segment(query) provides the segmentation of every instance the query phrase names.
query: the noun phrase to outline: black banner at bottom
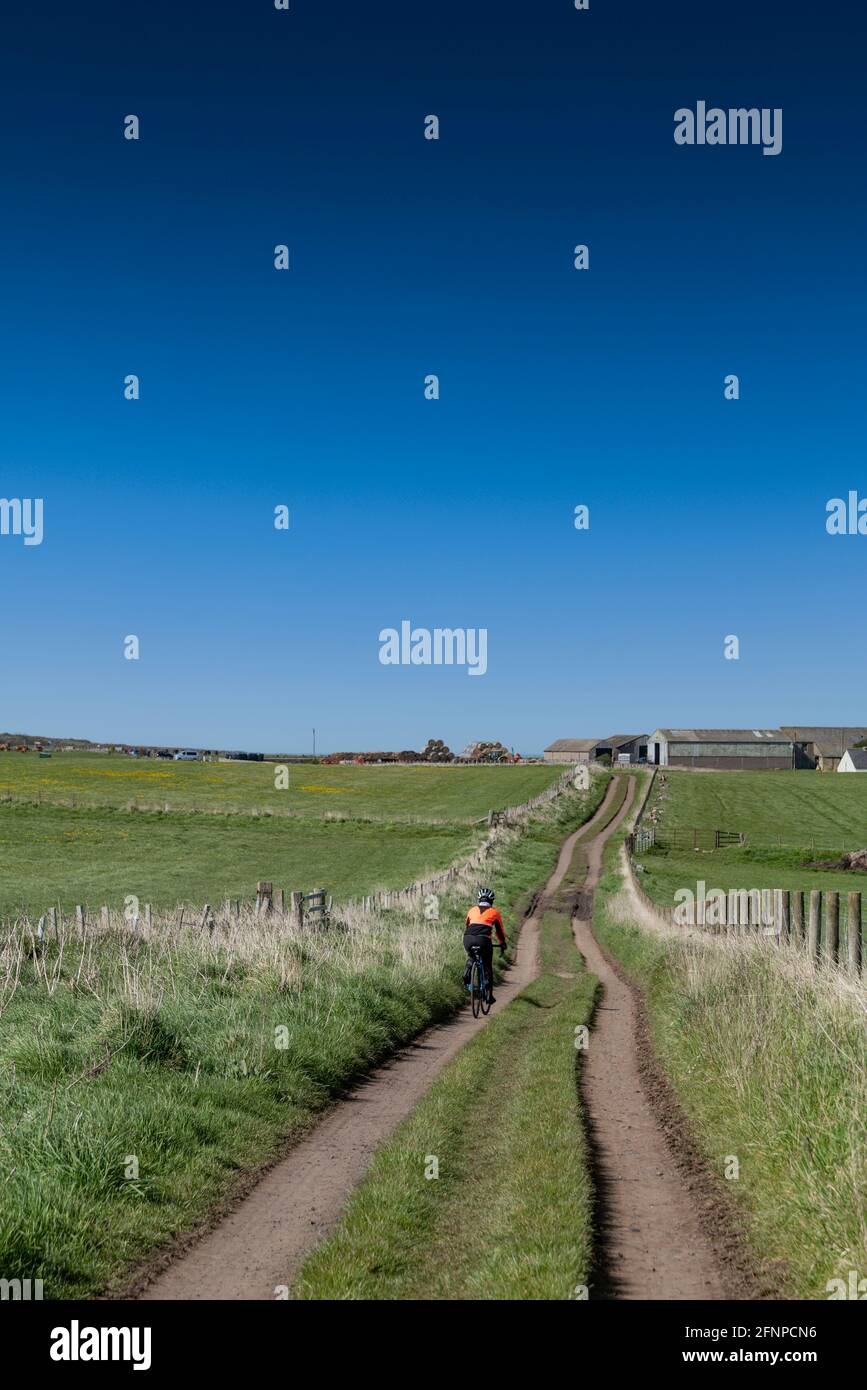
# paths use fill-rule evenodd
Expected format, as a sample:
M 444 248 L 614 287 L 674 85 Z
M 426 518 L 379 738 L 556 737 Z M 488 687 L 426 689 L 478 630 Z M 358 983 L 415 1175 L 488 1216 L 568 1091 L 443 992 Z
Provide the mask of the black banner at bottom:
M 7 1301 L 0 1304 L 0 1320 L 6 1348 L 14 1345 L 18 1367 L 62 1379 L 70 1375 L 96 1377 L 103 1371 L 163 1377 L 180 1373 L 258 1375 L 275 1362 L 292 1371 L 292 1357 L 324 1356 L 330 1369 L 345 1363 L 353 1373 L 383 1375 L 396 1361 L 415 1364 L 414 1376 L 459 1364 L 466 1351 L 468 1330 L 490 1316 L 484 1342 L 494 1363 L 509 1351 L 516 1328 L 497 1317 L 497 1300 L 477 1303 L 402 1303 L 399 1311 L 391 1304 L 328 1303 L 106 1302 L 54 1303 Z M 587 1352 L 606 1360 L 606 1374 L 627 1371 L 667 1375 L 679 1368 L 700 1374 L 708 1367 L 762 1366 L 774 1370 L 795 1367 L 827 1373 L 852 1364 L 864 1336 L 862 1298 L 820 1302 L 651 1303 L 580 1300 L 570 1303 L 521 1305 L 521 1329 L 525 1352 L 536 1356 L 543 1347 L 577 1358 L 576 1370 Z

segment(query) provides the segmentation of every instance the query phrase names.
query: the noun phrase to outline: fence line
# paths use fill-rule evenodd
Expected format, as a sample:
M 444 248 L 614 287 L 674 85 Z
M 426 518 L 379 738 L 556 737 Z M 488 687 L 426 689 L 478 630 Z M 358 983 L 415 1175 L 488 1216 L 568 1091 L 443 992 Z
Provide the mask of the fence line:
M 651 793 L 655 783 L 658 771 L 658 766 L 653 765 L 651 771 L 651 775 L 648 780 L 638 807 L 633 824 L 633 829 L 637 830 L 641 825 L 644 814 L 649 802 Z
M 663 848 L 717 849 L 729 846 L 743 846 L 748 842 L 743 832 L 726 830 L 719 828 L 695 827 L 680 827 L 664 828 L 654 824 L 647 826 L 643 826 L 634 833 L 636 848 L 642 850 L 654 845 Z

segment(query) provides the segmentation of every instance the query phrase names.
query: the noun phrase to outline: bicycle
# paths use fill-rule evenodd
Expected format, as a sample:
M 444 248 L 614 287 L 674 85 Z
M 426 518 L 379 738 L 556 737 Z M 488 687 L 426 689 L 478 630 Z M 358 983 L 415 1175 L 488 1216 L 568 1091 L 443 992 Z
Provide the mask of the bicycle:
M 488 981 L 482 959 L 480 946 L 472 946 L 470 950 L 470 973 L 467 987 L 470 993 L 473 1017 L 478 1019 L 480 1011 L 485 1016 L 490 1012 L 493 980 Z M 499 947 L 502 955 L 504 947 Z

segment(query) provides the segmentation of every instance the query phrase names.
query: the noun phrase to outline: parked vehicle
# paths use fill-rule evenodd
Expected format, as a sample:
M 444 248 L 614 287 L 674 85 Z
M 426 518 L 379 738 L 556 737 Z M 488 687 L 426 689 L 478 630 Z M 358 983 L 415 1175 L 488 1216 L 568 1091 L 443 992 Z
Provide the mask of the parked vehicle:
M 195 761 L 199 760 L 199 753 L 193 750 L 182 750 L 174 754 L 174 760 L 179 761 Z

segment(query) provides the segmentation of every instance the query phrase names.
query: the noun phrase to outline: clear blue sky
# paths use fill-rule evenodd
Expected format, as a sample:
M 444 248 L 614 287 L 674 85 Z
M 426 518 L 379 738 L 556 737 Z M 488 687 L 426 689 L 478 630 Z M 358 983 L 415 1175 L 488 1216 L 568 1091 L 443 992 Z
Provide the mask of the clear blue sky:
M 455 746 L 487 737 L 533 752 L 554 738 L 678 726 L 863 722 L 867 670 L 863 618 L 867 537 L 828 537 L 825 501 L 867 487 L 864 440 L 865 12 L 855 4 L 738 0 L 725 6 L 597 0 L 582 14 L 567 1 L 438 0 L 437 5 L 298 0 L 283 14 L 268 1 L 46 4 L 3 18 L 2 497 L 44 497 L 44 544 L 0 536 L 3 613 L 0 727 L 58 735 L 305 751 L 315 724 L 320 749 L 419 747 L 432 735 Z M 674 145 L 673 111 L 701 99 L 710 105 L 783 107 L 783 152 Z M 488 671 L 380 665 L 378 632 L 407 618 L 419 627 L 487 627 Z M 591 272 L 572 269 L 572 247 L 590 245 Z M 290 246 L 292 270 L 273 270 L 274 245 Z M 141 400 L 123 400 L 123 378 L 140 374 Z M 723 400 L 723 377 L 740 375 L 741 400 Z M 575 504 L 591 506 L 590 531 L 573 529 Z M 440 375 L 441 400 L 423 399 L 425 374 Z M 277 503 L 291 507 L 290 532 L 272 528 Z M 741 638 L 740 662 L 722 659 L 727 633 Z M 422 139 L 426 114 L 440 116 L 440 141 Z M 122 138 L 127 113 L 141 117 L 141 140 Z M 123 659 L 124 636 L 141 640 L 140 661 Z

